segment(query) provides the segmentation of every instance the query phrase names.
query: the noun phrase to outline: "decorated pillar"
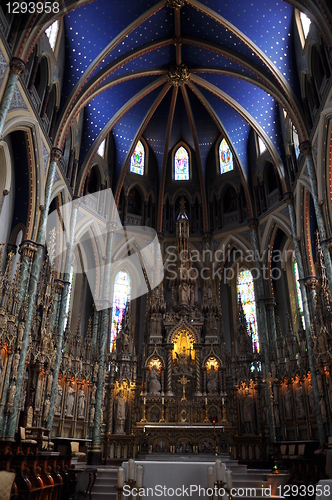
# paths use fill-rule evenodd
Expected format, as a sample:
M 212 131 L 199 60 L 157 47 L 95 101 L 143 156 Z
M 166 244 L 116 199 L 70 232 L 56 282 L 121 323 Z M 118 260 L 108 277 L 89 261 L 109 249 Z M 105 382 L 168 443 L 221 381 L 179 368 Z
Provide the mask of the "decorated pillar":
M 275 299 L 273 297 L 266 299 L 266 308 L 268 312 L 269 320 L 269 324 L 270 328 L 269 329 L 270 337 L 270 341 L 274 343 L 274 345 L 276 345 L 277 339 L 276 324 L 275 315 L 275 308 L 276 304 Z
M 42 264 L 46 231 L 47 218 L 50 206 L 52 190 L 57 163 L 61 157 L 61 152 L 58 148 L 51 149 L 50 163 L 45 189 L 45 203 L 40 216 L 37 238 L 37 249 L 34 255 L 31 270 L 28 291 L 28 309 L 23 336 L 16 382 L 16 390 L 13 402 L 13 406 L 9 418 L 6 433 L 9 438 L 13 438 L 15 434 L 17 421 L 19 413 L 19 407 L 22 385 L 24 380 L 26 359 L 28 350 L 29 339 L 29 335 L 31 327 L 36 296 L 39 274 Z
M 306 336 L 309 365 L 312 379 L 312 384 L 314 396 L 315 410 L 320 443 L 323 444 L 325 441 L 325 432 L 322 417 L 320 406 L 320 400 L 316 372 L 313 349 L 309 308 L 308 303 L 306 289 L 304 282 L 304 271 L 302 257 L 298 240 L 297 241 L 296 223 L 296 219 L 292 193 L 285 193 L 284 198 L 288 206 L 292 231 L 293 241 L 300 279 L 299 280 L 302 298 L 303 308 L 306 326 L 305 332 Z
M 195 350 L 195 354 L 196 370 L 196 396 L 200 396 L 202 395 L 201 388 L 201 357 L 200 355 L 201 351 L 201 347 L 197 345 L 194 346 Z
M 258 299 L 258 320 L 260 337 L 265 365 L 266 373 L 271 372 L 269 353 L 269 348 L 267 332 L 268 332 L 266 311 L 265 304 L 265 298 L 263 277 L 260 259 L 259 258 L 260 254 L 259 250 L 258 233 L 257 229 L 258 227 L 258 219 L 249 219 L 249 225 L 251 232 L 255 257 L 255 262 L 257 278 L 255 281 Z M 275 433 L 273 409 L 271 402 L 269 388 L 267 385 L 266 391 L 267 395 L 270 432 L 271 443 L 276 441 Z
M 311 145 L 309 141 L 305 141 L 300 144 L 300 149 L 305 158 L 309 176 L 311 188 L 311 194 L 313 199 L 318 228 L 324 259 L 331 298 L 332 296 L 332 262 L 330 252 L 327 246 L 327 238 L 325 221 L 324 216 L 323 209 L 318 200 L 318 192 L 316 174 L 312 156 Z
M 77 216 L 79 205 L 79 200 L 75 199 L 72 203 L 70 227 L 64 270 L 63 283 L 62 281 L 63 286 L 59 308 L 58 329 L 57 349 L 54 367 L 53 379 L 51 393 L 50 406 L 47 427 L 51 434 L 53 422 L 55 402 L 57 391 L 59 373 L 62 353 L 63 336 L 65 328 L 66 316 L 66 307 L 68 299 L 68 295 L 70 292 L 70 274 L 73 257 L 74 241 Z
M 25 63 L 21 59 L 17 58 L 12 58 L 10 65 L 10 72 L 4 93 L 2 99 L 0 107 L 0 138 L 2 137 L 4 126 L 9 110 L 11 103 L 15 90 L 17 81 L 26 68 Z
M 166 392 L 166 396 L 173 396 L 172 387 L 172 352 L 173 346 L 172 344 L 167 346 L 167 377 Z
M 316 290 L 318 283 L 318 279 L 314 276 L 310 276 L 306 278 L 305 277 L 304 282 L 305 286 L 307 290 L 307 294 L 309 310 L 310 313 L 311 323 L 313 322 L 315 315 L 315 302 Z
M 21 274 L 20 279 L 20 287 L 19 306 L 20 310 L 26 297 L 28 288 L 31 269 L 32 262 L 37 248 L 36 244 L 32 241 L 26 240 L 21 243 L 19 251 L 21 255 L 21 266 L 20 270 Z
M 101 462 L 101 412 L 103 401 L 104 371 L 106 348 L 109 326 L 109 321 L 110 305 L 109 301 L 110 293 L 110 284 L 112 251 L 113 245 L 114 229 L 113 225 L 108 224 L 107 236 L 106 257 L 104 271 L 104 280 L 102 292 L 102 296 L 104 300 L 104 308 L 100 314 L 100 329 L 99 352 L 99 361 L 97 384 L 94 425 L 92 439 L 92 446 L 91 463 Z

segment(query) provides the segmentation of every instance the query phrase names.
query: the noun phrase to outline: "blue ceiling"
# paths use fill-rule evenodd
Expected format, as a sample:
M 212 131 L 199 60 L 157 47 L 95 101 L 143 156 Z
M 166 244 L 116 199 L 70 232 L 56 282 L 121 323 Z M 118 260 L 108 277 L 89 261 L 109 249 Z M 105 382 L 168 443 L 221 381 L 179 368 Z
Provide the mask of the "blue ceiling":
M 211 90 L 211 86 L 225 93 L 244 109 L 255 123 L 257 131 L 264 131 L 271 140 L 277 154 L 284 161 L 283 145 L 279 119 L 279 108 L 273 97 L 258 86 L 243 80 L 247 76 L 258 83 L 266 77 L 284 95 L 287 88 L 293 89 L 288 96 L 290 103 L 299 90 L 293 42 L 294 18 L 293 8 L 284 2 L 273 0 L 263 2 L 202 0 L 198 8 L 189 3 L 177 12 L 159 0 L 142 1 L 120 0 L 96 0 L 74 10 L 65 16 L 66 47 L 66 64 L 61 106 L 63 114 L 73 95 L 78 92 L 87 96 L 84 112 L 84 125 L 79 164 L 84 163 L 96 141 L 100 141 L 108 131 L 114 136 L 116 151 L 113 180 L 116 185 L 128 153 L 144 119 L 166 82 L 142 98 L 139 94 L 177 63 L 174 43 L 176 33 L 181 37 L 180 57 L 182 62 L 206 83 L 210 90 L 195 84 L 206 100 L 205 107 L 187 85 L 186 88 L 190 109 L 194 119 L 197 136 L 194 140 L 180 86 L 178 92 L 168 148 L 169 152 L 180 139 L 187 142 L 193 150 L 198 142 L 204 175 L 208 167 L 207 158 L 221 132 L 206 108 L 210 107 L 217 115 L 241 164 L 245 175 L 249 178 L 248 140 L 251 127 L 238 111 L 226 103 Z M 160 176 L 166 131 L 173 89 L 171 86 L 146 126 L 143 135 L 155 156 Z M 137 100 L 110 131 L 108 125 L 117 111 L 136 95 Z M 110 89 L 106 86 L 118 78 L 128 76 Z M 102 85 L 102 92 L 94 97 L 92 91 L 98 91 L 98 85 Z M 178 14 L 180 27 L 177 33 L 175 20 Z M 129 26 L 141 17 L 139 26 Z M 223 18 L 233 26 L 223 26 Z M 96 84 L 96 78 L 102 76 L 102 83 Z M 120 67 L 113 68 L 114 63 L 121 63 Z M 113 43 L 112 51 L 107 47 Z

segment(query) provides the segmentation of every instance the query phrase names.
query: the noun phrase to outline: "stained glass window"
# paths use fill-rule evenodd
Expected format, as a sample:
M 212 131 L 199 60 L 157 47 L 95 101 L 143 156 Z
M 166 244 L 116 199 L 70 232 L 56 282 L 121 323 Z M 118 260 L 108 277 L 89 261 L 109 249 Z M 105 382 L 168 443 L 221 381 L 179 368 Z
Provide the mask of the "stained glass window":
M 300 12 L 300 18 L 303 31 L 304 38 L 306 39 L 309 33 L 311 22 L 311 20 L 302 12 Z
M 53 51 L 54 51 L 56 44 L 57 37 L 59 29 L 59 21 L 57 20 L 49 26 L 45 31 L 45 32 L 47 36 L 51 47 Z
M 189 180 L 189 155 L 186 149 L 182 146 L 180 146 L 177 150 L 175 154 L 174 161 L 174 179 L 177 181 L 182 181 Z
M 130 172 L 135 173 L 139 175 L 144 175 L 144 170 L 145 152 L 144 147 L 141 141 L 139 140 L 136 146 L 133 154 L 131 158 L 130 171 Z
M 258 141 L 259 153 L 261 156 L 266 150 L 266 146 L 264 142 L 261 138 L 262 137 L 258 137 Z
M 104 139 L 99 146 L 97 151 L 98 155 L 102 157 L 103 158 L 104 158 L 105 152 L 105 139 Z
M 223 174 L 233 170 L 233 158 L 232 153 L 225 139 L 223 139 L 220 144 L 219 149 L 219 153 L 220 173 Z
M 301 292 L 299 280 L 299 275 L 298 266 L 296 260 L 294 260 L 293 264 L 295 281 L 297 298 L 298 308 L 300 312 L 303 328 L 304 329 L 306 328 L 305 323 L 303 309 L 302 293 Z
M 296 156 L 297 160 L 299 156 L 300 155 L 299 138 L 296 130 L 294 126 L 294 124 L 292 127 L 293 143 Z
M 125 271 L 120 271 L 116 276 L 114 285 L 113 296 L 112 316 L 111 333 L 111 350 L 113 349 L 115 342 L 115 338 L 118 331 L 121 331 L 122 325 L 122 320 L 126 307 L 127 302 L 130 298 L 130 291 L 131 287 L 130 278 L 129 274 Z
M 251 272 L 247 269 L 241 269 L 238 275 L 237 282 L 237 292 L 241 299 L 243 309 L 247 323 L 248 333 L 252 335 L 253 347 L 255 350 L 259 351 L 259 344 L 257 324 L 257 319 L 255 297 L 254 287 L 254 283 Z

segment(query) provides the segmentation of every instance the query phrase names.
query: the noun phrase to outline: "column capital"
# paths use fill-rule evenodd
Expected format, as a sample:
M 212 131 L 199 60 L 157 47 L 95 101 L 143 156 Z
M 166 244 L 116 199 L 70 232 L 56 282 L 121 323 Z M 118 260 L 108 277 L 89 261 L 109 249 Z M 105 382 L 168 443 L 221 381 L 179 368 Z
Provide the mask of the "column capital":
M 28 257 L 32 259 L 37 249 L 37 245 L 33 241 L 29 240 L 26 240 L 22 242 L 19 249 L 19 253 L 23 256 L 24 256 Z
M 315 290 L 318 284 L 318 280 L 316 276 L 308 276 L 304 278 L 304 283 L 306 287 L 312 290 Z
M 59 295 L 62 295 L 62 292 L 64 287 L 64 283 L 63 281 L 59 279 L 55 279 L 54 282 L 55 289 L 55 293 Z
M 305 157 L 311 155 L 312 148 L 311 144 L 309 140 L 304 140 L 306 141 L 301 142 L 299 146 L 301 152 Z
M 166 0 L 166 6 L 170 8 L 180 9 L 180 8 L 186 4 L 186 0 Z
M 248 219 L 248 224 L 250 229 L 253 230 L 257 229 L 258 227 L 258 219 L 256 218 L 250 218 L 252 219 Z
M 291 192 L 286 192 L 283 197 L 285 202 L 286 202 L 287 205 L 290 205 L 293 201 L 293 193 Z
M 24 71 L 25 71 L 26 67 L 26 66 L 23 60 L 22 60 L 18 58 L 14 57 L 11 59 L 10 66 L 10 74 L 13 74 L 18 76 L 19 78 Z
M 53 162 L 53 161 L 57 163 L 61 159 L 62 155 L 62 151 L 58 148 L 52 148 L 50 156 L 50 161 Z

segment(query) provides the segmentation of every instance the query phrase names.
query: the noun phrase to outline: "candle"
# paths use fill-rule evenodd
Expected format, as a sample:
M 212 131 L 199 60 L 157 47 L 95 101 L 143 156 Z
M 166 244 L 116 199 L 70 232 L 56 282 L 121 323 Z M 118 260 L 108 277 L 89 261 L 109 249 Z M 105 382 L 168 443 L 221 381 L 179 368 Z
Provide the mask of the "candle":
M 162 405 L 164 405 L 164 397 L 162 397 Z
M 143 399 L 144 402 L 144 406 L 146 403 L 146 397 L 144 397 L 144 401 Z
M 212 466 L 208 466 L 208 488 L 213 488 L 214 486 L 214 467 Z
M 224 398 L 222 398 L 222 405 L 224 405 Z
M 143 467 L 140 465 L 138 465 L 136 471 L 136 487 L 141 489 L 142 485 Z
M 134 459 L 130 459 L 128 462 L 128 480 L 134 480 L 135 470 L 135 463 Z
M 205 399 L 205 405 L 207 405 L 207 396 Z
M 221 481 L 222 479 L 222 465 L 221 460 L 217 459 L 215 463 L 216 469 L 216 479 L 217 481 Z
M 121 466 L 118 470 L 118 474 L 117 485 L 119 488 L 123 488 L 124 482 L 124 470 Z
M 224 463 L 222 463 L 222 481 L 225 482 L 226 480 L 226 475 L 225 477 L 226 469 L 226 464 Z
M 226 470 L 226 485 L 227 489 L 231 489 L 233 485 L 232 476 L 232 471 L 230 470 Z

